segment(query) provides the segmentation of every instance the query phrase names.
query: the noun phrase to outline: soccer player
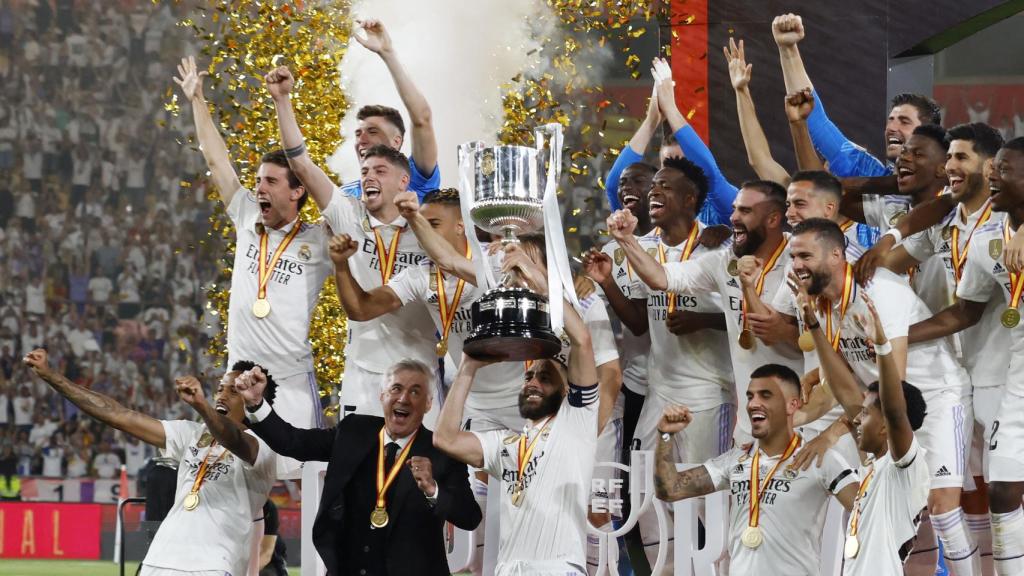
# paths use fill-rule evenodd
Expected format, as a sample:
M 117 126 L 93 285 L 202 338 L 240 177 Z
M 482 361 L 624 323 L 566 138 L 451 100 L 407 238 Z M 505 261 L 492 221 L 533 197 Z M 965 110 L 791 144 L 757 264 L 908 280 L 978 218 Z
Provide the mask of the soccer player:
M 236 245 L 231 283 L 227 335 L 228 365 L 250 358 L 257 358 L 274 375 L 278 385 L 276 407 L 284 419 L 298 426 L 309 427 L 320 426 L 323 422 L 308 333 L 310 317 L 331 266 L 327 251 L 329 235 L 324 224 L 307 224 L 300 221 L 299 212 L 308 198 L 307 190 L 291 170 L 284 153 L 277 151 L 264 154 L 257 172 L 255 191 L 250 191 L 242 186 L 229 158 L 226 146 L 213 121 L 202 90 L 202 72 L 198 72 L 194 58 L 183 58 L 175 80 L 191 103 L 198 139 L 216 188 L 236 231 Z M 282 475 L 292 476 L 297 470 L 298 463 L 282 459 Z
M 672 445 L 674 436 L 693 424 L 693 414 L 687 406 L 671 405 L 665 407 L 658 425 L 660 439 L 656 451 L 655 487 L 659 498 L 668 502 L 709 494 L 716 491 L 730 489 L 729 553 L 731 574 L 765 573 L 810 576 L 819 573 L 821 536 L 829 497 L 834 495 L 848 511 L 857 494 L 858 478 L 844 458 L 831 448 L 825 452 L 822 465 L 803 470 L 793 465 L 791 458 L 804 441 L 794 429 L 793 418 L 800 405 L 800 379 L 794 371 L 784 365 L 767 364 L 752 371 L 746 393 L 746 410 L 752 423 L 753 444 L 745 447 L 738 447 L 683 472 L 677 471 Z
M 833 175 L 824 171 L 798 171 L 792 175 L 787 190 L 787 204 L 786 217 L 788 224 L 792 227 L 809 218 L 824 218 L 834 221 L 844 233 L 847 243 L 846 254 L 849 261 L 856 261 L 865 250 L 859 239 L 858 228 L 863 226 L 840 213 L 843 191 L 841 182 Z
M 46 350 L 36 349 L 24 358 L 24 364 L 60 394 L 90 416 L 156 447 L 179 462 L 174 504 L 158 530 L 140 569 L 140 575 L 213 573 L 246 574 L 254 521 L 262 516 L 262 508 L 276 475 L 278 457 L 263 441 L 243 429 L 245 410 L 241 396 L 235 392 L 232 383 L 242 370 L 250 369 L 252 364 L 237 363 L 223 378 L 217 391 L 214 409 L 208 405 L 198 381 L 190 377 L 177 380 L 176 386 L 182 399 L 192 405 L 204 420 L 203 424 L 184 420 L 162 421 L 124 407 L 112 398 L 73 383 L 49 367 Z M 273 398 L 273 384 L 268 387 L 268 396 Z
M 769 344 L 757 342 L 747 320 L 745 298 L 739 282 L 739 258 L 748 257 L 760 259 L 764 267 L 756 282 L 755 293 L 774 293 L 782 284 L 789 259 L 788 238 L 783 234 L 786 192 L 779 184 L 767 181 L 752 181 L 744 184 L 736 197 L 732 216 L 733 238 L 732 250 L 716 251 L 703 257 L 683 262 L 667 262 L 663 264 L 649 254 L 633 235 L 637 221 L 629 211 L 620 211 L 611 215 L 607 222 L 610 235 L 620 243 L 634 273 L 650 289 L 686 295 L 720 293 L 725 314 L 733 374 L 749 374 L 755 367 L 765 364 L 783 364 L 795 370 L 802 369 L 802 357 L 795 345 L 784 342 Z M 738 441 L 744 442 L 750 439 L 750 423 L 744 411 L 734 435 Z M 745 397 L 747 381 L 736 380 L 737 397 Z
M 880 270 L 867 288 L 860 288 L 853 280 L 852 268 L 845 259 L 845 242 L 842 232 L 834 222 L 822 219 L 808 219 L 796 227 L 791 238 L 793 263 L 791 280 L 815 299 L 816 319 L 804 318 L 804 328 L 810 332 L 821 368 L 822 378 L 830 383 L 832 391 L 849 416 L 854 416 L 860 398 L 844 400 L 837 389 L 840 378 L 851 387 L 866 386 L 878 379 L 878 368 L 869 349 L 870 335 L 857 317 L 867 317 L 865 294 L 879 307 L 886 334 L 893 347 L 892 355 L 901 378 L 920 389 L 929 407 L 929 416 L 921 427 L 920 438 L 926 454 L 931 480 L 928 507 L 933 526 L 943 546 L 947 565 L 957 574 L 972 574 L 980 570 L 979 556 L 959 503 L 965 465 L 964 420 L 964 399 L 967 377 L 947 340 L 907 343 L 909 325 L 932 316 L 929 309 L 902 278 L 887 270 Z
M 639 279 L 629 288 L 629 298 L 620 290 L 611 274 L 612 258 L 602 252 L 590 251 L 584 263 L 587 274 L 598 281 L 620 319 L 634 333 L 650 333 L 651 346 L 648 358 L 649 389 L 634 435 L 634 449 L 649 450 L 655 446 L 658 438 L 656 426 L 665 405 L 686 404 L 692 408 L 697 424 L 676 439 L 675 454 L 679 462 L 701 462 L 720 454 L 730 447 L 734 422 L 733 383 L 721 298 L 716 295 L 696 293 L 682 295 L 650 289 Z M 695 219 L 707 194 L 708 182 L 700 168 L 684 158 L 666 160 L 654 178 L 654 184 L 648 195 L 649 212 L 656 231 L 634 240 L 649 254 L 653 253 L 660 263 L 693 261 L 715 251 L 699 245 L 698 237 L 704 227 Z M 652 562 L 658 555 L 660 532 L 656 512 L 650 508 L 639 520 L 646 555 Z M 664 569 L 672 571 L 673 557 L 669 551 Z
M 1006 213 L 1002 222 L 993 219 L 976 231 L 967 255 L 967 261 L 957 289 L 957 301 L 933 317 L 914 326 L 911 332 L 912 340 L 929 340 L 943 337 L 981 322 L 993 291 L 1000 293 L 1002 299 L 1000 337 L 1009 341 L 1010 352 L 1006 383 L 989 437 L 988 452 L 989 497 L 993 540 L 993 559 L 998 574 L 1018 574 L 1024 572 L 1024 518 L 1021 511 L 1021 500 L 1024 495 L 1024 467 L 1019 456 L 1023 425 L 1021 417 L 1024 404 L 1024 379 L 1024 330 L 1019 321 L 1021 293 L 1024 289 L 1024 275 L 1009 273 L 1003 261 L 1004 251 L 1024 219 L 1024 138 L 1016 138 L 1006 143 L 997 154 L 988 182 L 993 212 Z
M 356 20 L 366 36 L 353 32 L 352 37 L 363 46 L 379 55 L 387 67 L 401 99 L 411 118 L 411 154 L 409 158 L 410 189 L 421 196 L 439 186 L 440 176 L 437 161 L 437 149 L 430 106 L 402 65 L 393 49 L 390 37 L 383 24 L 377 20 Z M 265 79 L 276 108 L 282 144 L 293 160 L 293 167 L 321 209 L 327 206 L 336 190 L 330 178 L 310 160 L 290 100 L 290 94 L 294 84 L 294 78 L 288 68 L 281 66 L 267 74 Z M 361 165 L 366 152 L 374 146 L 381 145 L 400 150 L 406 137 L 405 123 L 399 111 L 384 105 L 365 105 L 356 112 L 358 123 L 353 140 L 354 149 Z M 338 193 L 359 197 L 362 193 L 361 178 L 337 188 Z
M 484 363 L 464 355 L 442 411 L 434 437 L 435 445 L 446 453 L 501 480 L 501 528 L 496 575 L 527 574 L 541 576 L 586 575 L 586 521 L 591 479 L 598 433 L 598 379 L 590 335 L 574 307 L 567 304 L 565 308 L 565 329 L 572 346 L 567 367 L 555 359 L 538 360 L 531 363 L 525 372 L 519 398 L 520 412 L 529 421 L 521 434 L 506 429 L 480 433 L 459 430 L 464 405 L 476 373 Z

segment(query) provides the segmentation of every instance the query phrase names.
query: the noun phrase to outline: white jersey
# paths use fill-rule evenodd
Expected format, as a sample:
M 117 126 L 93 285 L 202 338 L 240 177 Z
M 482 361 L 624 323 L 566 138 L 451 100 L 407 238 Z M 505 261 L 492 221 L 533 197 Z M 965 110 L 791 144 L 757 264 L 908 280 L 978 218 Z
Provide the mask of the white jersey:
M 474 432 L 481 442 L 484 458 L 483 470 L 501 482 L 500 538 L 496 574 L 522 574 L 586 572 L 587 514 L 597 441 L 598 388 L 596 384 L 583 388 L 570 384 L 569 391 L 547 433 L 538 440 L 530 461 L 525 465 L 524 480 L 525 489 L 521 505 L 517 507 L 511 503 L 512 490 L 518 478 L 518 441 L 520 434 L 505 430 Z M 536 427 L 528 431 L 528 441 L 532 441 L 541 430 Z
M 1005 248 L 1004 229 L 1008 220 L 1000 222 L 990 222 L 976 232 L 969 251 L 964 273 L 957 290 L 957 297 L 976 302 L 988 302 L 994 289 L 1001 294 L 1002 301 L 997 313 L 1001 314 L 1011 302 L 1011 285 L 1009 275 L 1003 263 L 1003 252 Z M 1009 350 L 1008 369 L 1005 381 L 1007 390 L 1018 396 L 1024 396 L 1024 323 L 1019 323 L 1016 327 L 1008 329 L 1000 325 L 994 329 L 1001 339 L 1008 341 Z M 984 362 L 990 361 L 987 355 L 980 359 Z M 993 368 L 1000 369 L 1000 365 Z
M 657 394 L 668 402 L 685 405 L 694 411 L 707 410 L 732 402 L 734 383 L 729 354 L 728 334 L 722 331 L 705 329 L 682 335 L 672 334 L 667 327 L 669 298 L 673 298 L 675 311 L 718 314 L 724 311 L 720 293 L 693 291 L 677 294 L 651 289 L 638 278 L 634 282 L 629 294 L 636 299 L 645 299 L 651 345 L 648 358 L 649 394 Z M 639 239 L 640 245 L 654 258 L 658 260 L 663 253 L 665 262 L 679 262 L 687 247 L 687 240 L 676 246 L 665 245 L 655 231 Z M 718 252 L 724 252 L 726 248 L 711 250 L 699 245 L 692 250 L 690 261 Z M 704 227 L 698 223 L 698 233 Z
M 858 223 L 852 220 L 849 220 L 840 226 L 844 236 L 846 247 L 845 253 L 848 262 L 854 262 L 860 258 L 868 249 L 861 244 L 858 235 Z
M 523 365 L 517 362 L 502 362 L 488 365 L 478 370 L 465 405 L 476 410 L 486 411 L 517 406 L 519 391 L 523 376 Z M 443 328 L 438 301 L 437 280 L 437 268 L 432 262 L 428 261 L 416 266 L 410 266 L 390 279 L 388 284 L 405 307 L 416 307 L 415 302 L 424 304 L 439 334 Z M 472 329 L 472 304 L 482 296 L 485 291 L 465 281 L 463 290 L 448 337 L 448 355 L 456 369 L 461 360 L 464 344 Z M 450 306 L 455 295 L 459 279 L 451 274 L 444 274 L 444 282 L 446 300 Z
M 911 207 L 912 197 L 908 195 L 888 195 L 866 194 L 862 197 L 863 212 L 865 217 L 865 223 L 884 233 L 898 224 L 899 220 L 908 213 Z
M 166 438 L 164 455 L 179 462 L 174 504 L 158 530 L 143 562 L 146 566 L 185 571 L 214 571 L 238 575 L 245 574 L 249 558 L 253 522 L 262 516 L 262 508 L 275 479 L 278 456 L 260 439 L 247 430 L 258 442 L 257 461 L 252 465 L 237 457 L 218 444 L 211 447 L 212 437 L 203 424 L 181 420 L 161 421 Z M 184 510 L 184 499 L 191 489 L 204 457 L 209 460 L 205 478 L 199 490 L 200 502 L 197 508 L 191 511 Z
M 636 335 L 622 324 L 621 334 L 620 357 L 622 363 L 623 379 L 623 385 L 632 392 L 642 395 L 646 395 L 648 387 L 647 359 L 651 344 L 649 331 L 640 336 Z M 631 289 L 635 279 L 634 275 L 625 257 L 625 252 L 614 239 L 604 245 L 602 251 L 612 258 L 612 273 L 615 283 L 627 299 L 632 298 Z M 604 299 L 607 307 L 607 298 L 598 285 L 598 291 Z
M 389 252 L 395 234 L 400 234 L 396 248 L 398 252 L 394 260 L 392 277 L 409 267 L 417 266 L 427 259 L 416 238 L 404 219 L 400 217 L 390 223 L 383 223 L 367 213 L 361 201 L 336 190 L 330 203 L 323 211 L 324 217 L 336 234 L 348 234 L 360 247 L 349 261 L 352 276 L 366 292 L 383 285 L 382 271 L 387 267 L 380 262 L 375 231 L 380 234 L 384 252 Z M 383 373 L 393 364 L 404 358 L 412 358 L 433 366 L 437 359 L 435 349 L 436 339 L 434 326 L 425 307 L 404 306 L 396 311 L 365 322 L 348 321 L 347 360 L 370 372 Z
M 619 362 L 619 354 L 608 313 L 599 296 L 595 293 L 586 298 L 579 301 L 580 305 L 577 309 L 591 337 L 592 348 L 596 367 L 612 362 Z M 562 363 L 568 366 L 571 347 L 566 341 L 562 339 L 562 347 L 557 357 Z M 624 402 L 615 402 L 610 413 L 610 419 L 622 418 L 624 411 Z
M 748 526 L 751 468 L 754 446 L 747 449 L 735 448 L 703 464 L 717 490 L 730 490 L 729 552 L 731 560 L 730 571 L 735 574 L 770 573 L 790 576 L 818 574 L 820 567 L 820 544 L 829 497 L 858 482 L 857 474 L 837 451 L 831 449 L 826 452 L 821 466 L 812 466 L 806 471 L 789 468 L 785 463 L 778 468 L 769 485 L 762 488 L 761 509 L 758 524 L 764 536 L 764 543 L 754 550 L 741 543 L 741 535 Z M 759 459 L 759 476 L 762 480 L 782 455 L 768 456 L 761 452 Z
M 929 490 L 929 472 L 925 452 L 915 437 L 908 452 L 896 463 L 888 452 L 871 465 L 861 470 L 861 478 L 865 477 L 873 468 L 873 472 L 859 503 L 860 513 L 857 537 L 860 545 L 857 557 L 845 559 L 843 576 L 874 576 L 903 574 L 903 564 L 910 552 L 912 544 L 917 532 L 919 517 L 927 502 Z
M 794 346 L 783 344 L 768 346 L 758 340 L 753 350 L 746 350 L 739 346 L 737 340 L 743 327 L 742 292 L 738 277 L 728 274 L 729 262 L 736 258 L 730 250 L 718 250 L 696 259 L 685 262 L 671 262 L 664 265 L 668 280 L 668 291 L 680 294 L 704 294 L 715 291 L 720 294 L 726 318 L 732 367 L 735 378 L 736 398 L 745 399 L 751 372 L 765 364 L 773 363 L 787 366 L 799 373 L 802 369 L 803 361 L 800 351 Z M 784 272 L 790 260 L 788 244 L 775 264 L 766 274 L 763 294 L 774 294 L 785 281 Z M 751 430 L 749 418 L 745 410 L 738 410 L 738 429 L 748 438 Z
M 227 213 L 235 227 L 237 237 L 231 283 L 227 332 L 228 367 L 241 359 L 261 363 L 274 377 L 281 378 L 313 370 L 313 359 L 308 334 L 310 318 L 325 280 L 333 270 L 327 247 L 329 235 L 323 224 L 307 224 L 297 220 L 278 230 L 266 228 L 268 236 L 267 261 L 294 226 L 301 227 L 271 272 L 266 288 L 266 297 L 271 305 L 270 314 L 263 318 L 257 318 L 252 311 L 258 292 L 258 263 L 261 236 L 257 228 L 263 229 L 260 208 L 252 192 L 240 187 L 227 208 Z
M 912 237 L 902 244 L 910 256 L 921 262 L 937 257 L 942 264 L 942 278 L 928 278 L 924 265 L 914 277 L 915 290 L 935 314 L 954 303 L 957 284 L 953 270 L 952 247 L 952 228 L 958 229 L 958 251 L 962 254 L 969 250 L 968 238 L 973 246 L 975 240 L 971 233 L 979 231 L 989 223 L 978 224 L 984 210 L 978 210 L 964 219 L 964 209 L 962 203 L 945 218 L 919 236 Z M 984 314 L 978 323 L 954 335 L 961 352 L 963 364 L 971 375 L 972 384 L 977 387 L 987 387 L 1000 386 L 1005 382 L 1009 351 L 1008 341 L 1004 336 L 999 317 L 1005 306 L 997 290 L 993 287 Z M 992 213 L 989 221 L 994 225 L 1001 224 L 1005 213 Z
M 886 337 L 891 340 L 908 336 L 910 325 L 931 317 L 931 312 L 921 299 L 911 290 L 905 278 L 901 277 L 886 269 L 879 268 L 868 288 L 862 288 L 855 284 L 846 315 L 842 318 L 839 339 L 839 350 L 860 382 L 866 386 L 878 379 L 878 368 L 874 355 L 868 348 L 867 335 L 856 320 L 857 315 L 870 319 L 870 314 L 861 295 L 862 291 L 872 299 L 879 314 Z M 966 384 L 963 369 L 958 363 L 951 347 L 945 338 L 908 345 L 906 371 L 906 381 L 924 391 L 950 389 L 959 391 Z M 833 322 L 839 321 L 840 303 L 835 302 L 831 311 Z M 827 315 L 818 310 L 817 316 L 824 331 Z

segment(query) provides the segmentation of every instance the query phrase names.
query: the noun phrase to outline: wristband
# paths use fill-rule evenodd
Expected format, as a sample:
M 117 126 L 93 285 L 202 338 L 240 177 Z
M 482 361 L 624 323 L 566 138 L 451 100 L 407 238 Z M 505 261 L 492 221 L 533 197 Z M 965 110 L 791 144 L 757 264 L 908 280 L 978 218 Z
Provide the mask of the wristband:
M 261 399 L 261 401 L 256 405 L 251 407 L 247 406 L 245 408 L 248 413 L 254 413 L 258 411 L 263 405 L 265 400 Z
M 874 345 L 875 354 L 879 356 L 886 356 L 892 353 L 893 348 L 891 343 L 887 340 L 886 342 L 879 344 Z
M 306 147 L 304 139 L 298 146 L 291 148 L 285 148 L 284 153 L 287 158 L 295 158 L 300 156 L 306 152 Z
M 885 236 L 891 236 L 894 240 L 895 244 L 899 244 L 902 241 L 903 237 L 902 233 L 895 227 L 892 227 L 882 235 Z

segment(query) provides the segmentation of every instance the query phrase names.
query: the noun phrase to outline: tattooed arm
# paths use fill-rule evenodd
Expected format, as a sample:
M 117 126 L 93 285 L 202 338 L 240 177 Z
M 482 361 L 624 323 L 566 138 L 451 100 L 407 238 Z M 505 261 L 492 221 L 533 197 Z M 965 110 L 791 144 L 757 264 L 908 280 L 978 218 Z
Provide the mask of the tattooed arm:
M 656 496 L 663 501 L 670 502 L 709 494 L 716 490 L 713 482 L 705 466 L 695 467 L 682 472 L 677 471 L 672 452 L 672 442 L 659 439 L 656 450 L 655 488 Z M 666 406 L 657 430 L 661 433 L 674 434 L 684 429 L 693 419 L 688 408 L 681 406 Z
M 155 418 L 128 409 L 110 397 L 75 384 L 48 366 L 46 350 L 37 349 L 25 356 L 24 362 L 34 373 L 45 381 L 55 390 L 87 414 L 102 422 L 132 435 L 147 443 L 162 449 L 165 445 L 166 439 L 163 424 Z
M 213 437 L 231 452 L 251 465 L 255 465 L 259 449 L 259 443 L 253 435 L 245 433 L 240 423 L 233 421 L 227 416 L 218 412 L 207 402 L 200 382 L 193 376 L 176 378 L 175 382 L 176 390 L 180 398 L 194 408 L 203 420 Z M 226 390 L 227 394 L 234 395 L 239 393 L 235 389 L 232 381 L 222 381 L 219 385 L 218 394 Z M 262 375 L 259 366 L 252 370 Z

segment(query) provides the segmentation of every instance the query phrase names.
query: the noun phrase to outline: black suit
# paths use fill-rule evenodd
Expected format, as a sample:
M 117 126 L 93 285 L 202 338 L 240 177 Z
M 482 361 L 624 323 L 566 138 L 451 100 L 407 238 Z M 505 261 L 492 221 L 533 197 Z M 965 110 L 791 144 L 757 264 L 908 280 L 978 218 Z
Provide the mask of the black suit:
M 379 433 L 384 422 L 382 417 L 350 415 L 332 429 L 297 429 L 272 412 L 267 418 L 250 426 L 276 453 L 302 461 L 318 460 L 328 462 L 321 501 L 313 527 L 312 540 L 330 575 L 360 574 L 363 569 L 366 575 L 449 574 L 443 537 L 443 525 L 446 520 L 464 530 L 473 530 L 481 520 L 481 513 L 470 488 L 466 466 L 435 449 L 432 442 L 432 432 L 421 425 L 408 455 L 429 457 L 438 491 L 436 504 L 432 507 L 418 487 L 408 467 L 404 466 L 387 492 L 388 526 L 370 530 L 369 513 L 374 505 Z

